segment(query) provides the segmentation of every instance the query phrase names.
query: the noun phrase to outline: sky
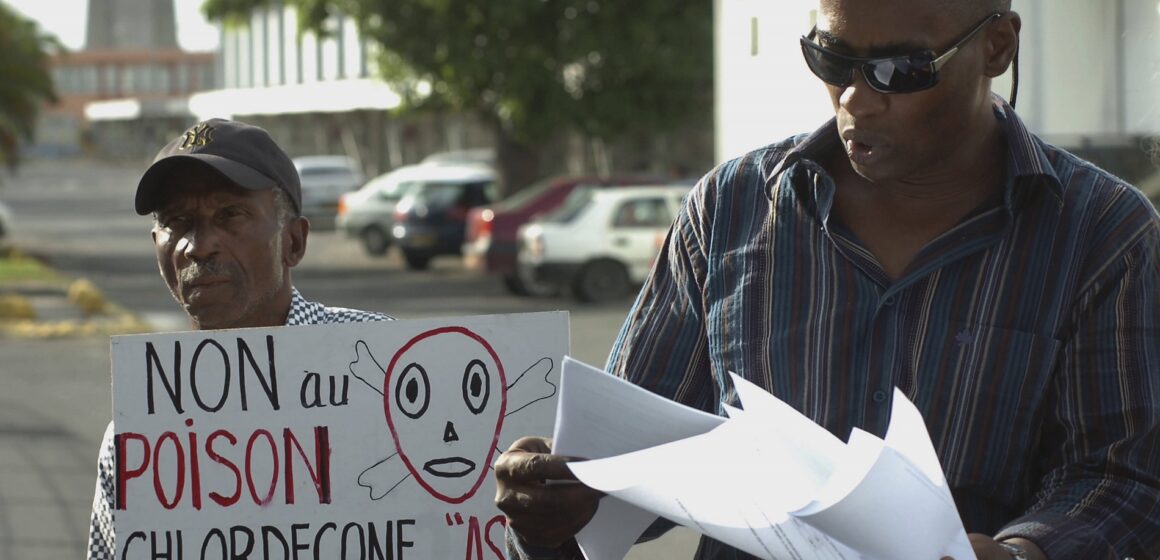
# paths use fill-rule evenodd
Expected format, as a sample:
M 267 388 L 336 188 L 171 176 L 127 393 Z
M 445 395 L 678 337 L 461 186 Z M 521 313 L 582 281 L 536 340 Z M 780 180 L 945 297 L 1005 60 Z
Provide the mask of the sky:
M 85 22 L 88 0 L 0 0 L 30 18 L 37 21 L 44 30 L 55 35 L 68 48 L 74 50 L 82 48 L 84 44 Z M 178 43 L 184 50 L 197 51 L 213 50 L 217 48 L 219 40 L 219 33 L 216 27 L 206 21 L 199 11 L 202 0 L 174 0 L 178 39 Z

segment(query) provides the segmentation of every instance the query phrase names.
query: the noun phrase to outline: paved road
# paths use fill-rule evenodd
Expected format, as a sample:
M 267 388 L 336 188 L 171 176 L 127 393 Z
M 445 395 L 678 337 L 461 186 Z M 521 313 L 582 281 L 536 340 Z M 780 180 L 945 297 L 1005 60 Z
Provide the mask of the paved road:
M 110 391 L 107 337 L 50 341 L 0 340 L 0 494 L 0 560 L 82 558 L 94 477 L 94 456 L 109 413 Z M 139 168 L 80 162 L 33 162 L 22 169 L 19 176 L 0 181 L 0 196 L 16 213 L 16 243 L 30 252 L 41 255 L 68 274 L 90 278 L 113 300 L 152 321 L 160 329 L 182 329 L 184 324 L 159 276 L 148 235 L 150 220 L 132 212 L 132 195 Z M 397 256 L 373 259 L 362 254 L 355 244 L 330 232 L 315 232 L 309 238 L 307 258 L 294 272 L 294 283 L 307 297 L 333 305 L 381 311 L 403 318 L 518 312 L 565 309 L 571 312 L 572 354 L 591 363 L 602 363 L 630 302 L 583 306 L 564 298 L 532 299 L 509 296 L 496 280 L 467 273 L 455 258 L 436 260 L 431 270 L 418 273 L 404 270 Z M 693 538 L 687 533 L 677 532 L 660 542 L 635 549 L 630 559 L 691 557 Z

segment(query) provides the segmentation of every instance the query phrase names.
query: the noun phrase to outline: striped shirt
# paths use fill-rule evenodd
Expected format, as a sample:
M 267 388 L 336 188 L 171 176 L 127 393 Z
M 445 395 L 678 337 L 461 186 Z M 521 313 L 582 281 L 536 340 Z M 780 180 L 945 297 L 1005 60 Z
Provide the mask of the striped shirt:
M 926 245 L 897 280 L 890 279 L 862 243 L 832 215 L 836 186 L 820 164 L 842 147 L 833 120 L 812 134 L 760 149 L 716 168 L 693 190 L 613 347 L 607 369 L 657 393 L 704 410 L 722 413 L 720 403 L 739 404 L 726 377 L 731 370 L 761 385 L 844 440 L 855 426 L 882 436 L 887 425 L 893 386 L 899 387 L 923 413 L 967 530 L 1007 538 L 1021 536 L 1036 542 L 1051 559 L 1160 558 L 1160 221 L 1145 197 L 1123 181 L 1031 135 L 1009 106 L 997 99 L 995 109 L 1009 144 L 1008 174 L 1002 196 Z M 703 538 L 696 559 L 750 558 L 727 546 Z
M 98 460 L 98 472 L 90 520 L 90 527 L 86 559 L 91 560 L 111 560 L 115 559 L 116 543 L 114 528 L 114 497 L 116 474 L 114 447 L 114 425 L 110 422 L 103 437 Z M 323 304 L 307 300 L 293 287 L 290 306 L 285 326 L 352 323 L 393 320 L 389 315 L 337 307 L 328 307 Z

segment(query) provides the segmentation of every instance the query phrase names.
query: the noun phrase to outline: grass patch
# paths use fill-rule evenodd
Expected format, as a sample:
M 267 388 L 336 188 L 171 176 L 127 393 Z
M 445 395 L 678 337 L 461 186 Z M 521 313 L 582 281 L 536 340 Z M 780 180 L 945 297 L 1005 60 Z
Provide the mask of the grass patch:
M 46 266 L 37 260 L 30 258 L 17 256 L 0 257 L 0 284 L 22 282 L 58 282 L 62 279 L 54 270 Z

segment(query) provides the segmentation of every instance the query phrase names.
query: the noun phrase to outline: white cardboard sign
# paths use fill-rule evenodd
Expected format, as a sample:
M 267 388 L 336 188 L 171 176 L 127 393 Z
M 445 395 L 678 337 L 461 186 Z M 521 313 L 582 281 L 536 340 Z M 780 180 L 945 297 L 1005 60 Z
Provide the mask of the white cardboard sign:
M 502 560 L 504 519 L 494 506 L 493 462 L 519 435 L 552 433 L 561 358 L 570 351 L 567 312 L 540 313 L 279 328 L 230 330 L 120 336 L 111 341 L 117 464 L 115 520 L 117 558 L 220 559 L 429 559 Z

